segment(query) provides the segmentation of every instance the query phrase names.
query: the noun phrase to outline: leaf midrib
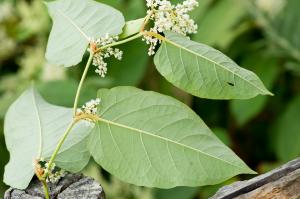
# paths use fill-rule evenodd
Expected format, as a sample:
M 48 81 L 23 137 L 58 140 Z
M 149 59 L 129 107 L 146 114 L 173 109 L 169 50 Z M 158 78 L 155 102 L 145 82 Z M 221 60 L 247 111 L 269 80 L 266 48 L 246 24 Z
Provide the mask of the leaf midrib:
M 224 69 L 225 70 L 229 71 L 229 72 L 234 74 L 234 75 L 247 82 L 255 88 L 261 91 L 262 93 L 271 95 L 273 94 L 268 91 L 266 91 L 256 86 L 251 82 L 246 79 L 242 78 L 243 77 L 238 74 L 234 72 L 233 72 L 220 64 L 202 55 L 187 48 L 178 44 L 177 43 L 172 41 L 169 39 L 165 38 L 164 43 L 165 41 L 165 45 L 166 45 L 166 41 L 167 42 L 172 45 L 179 48 L 191 53 L 208 61 L 213 63 L 218 66 Z M 166 50 L 168 49 L 166 48 L 165 48 Z
M 36 92 L 32 92 L 32 97 L 35 111 L 36 111 L 37 118 L 38 122 L 38 126 L 39 132 L 38 131 L 39 137 L 39 146 L 38 157 L 36 158 L 40 158 L 42 157 L 43 149 L 43 129 L 42 124 L 41 117 L 38 104 L 37 101 L 37 96 Z M 89 136 L 88 132 L 87 135 L 81 140 L 79 140 L 63 150 L 62 150 L 58 153 L 62 153 L 68 150 L 74 146 L 80 143 L 81 141 Z
M 202 151 L 199 150 L 183 144 L 172 140 L 168 138 L 163 137 L 149 132 L 143 130 L 128 126 L 112 121 L 102 118 L 99 117 L 97 118 L 98 122 L 102 122 L 106 123 L 110 125 L 112 125 L 123 128 L 140 133 L 142 133 L 146 135 L 154 137 L 158 139 L 161 139 L 166 141 L 180 146 L 197 152 L 209 157 L 216 159 L 222 162 L 224 162 L 231 166 L 236 167 L 242 170 L 246 170 L 243 168 L 238 166 L 231 163 L 227 161 L 211 155 Z
M 39 133 L 38 131 L 39 135 L 39 142 L 38 157 L 36 158 L 41 158 L 42 154 L 43 146 L 43 140 L 42 129 L 42 125 L 40 117 L 40 115 L 38 107 L 36 100 L 36 96 L 37 97 L 35 92 L 32 92 L 32 96 L 35 110 L 37 115 L 38 125 Z
M 56 9 L 57 13 L 59 13 L 61 15 L 75 27 L 84 38 L 88 41 L 89 41 L 89 38 L 87 34 L 82 30 L 80 28 L 75 22 L 76 21 L 74 21 L 68 16 L 61 11 L 62 10 Z

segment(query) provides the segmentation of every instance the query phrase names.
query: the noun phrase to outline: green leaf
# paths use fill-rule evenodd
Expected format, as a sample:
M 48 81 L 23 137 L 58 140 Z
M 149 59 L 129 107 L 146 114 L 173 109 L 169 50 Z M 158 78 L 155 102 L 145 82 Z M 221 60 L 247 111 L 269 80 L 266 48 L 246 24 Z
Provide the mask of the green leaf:
M 54 80 L 56 81 L 43 82 L 36 85 L 36 87 L 38 91 L 43 97 L 49 103 L 61 106 L 72 107 L 73 103 L 75 97 L 78 84 L 75 80 Z M 61 97 L 56 97 L 59 96 Z
M 97 1 L 114 7 L 115 8 L 123 12 L 127 20 L 131 20 L 139 18 L 142 16 L 145 16 L 146 11 L 146 2 L 144 1 L 128 0 L 130 1 L 118 0 L 113 0 L 115 1 L 109 0 L 97 0 Z
M 74 173 L 82 171 L 89 161 L 90 159 L 90 155 L 89 151 L 86 146 L 87 146 L 88 140 L 88 136 L 76 144 L 72 147 L 65 151 L 59 153 L 55 160 L 56 165 L 61 168 L 63 168 L 66 170 Z
M 87 79 L 85 86 L 86 89 L 83 89 L 83 91 L 88 91 L 93 90 L 89 93 L 96 95 L 98 88 L 111 88 L 117 86 L 135 86 L 139 84 L 145 75 L 148 64 L 147 65 L 149 57 L 147 53 L 147 45 L 143 42 L 137 40 L 118 46 L 118 48 L 124 52 L 126 52 L 123 56 L 122 61 L 115 59 L 108 59 L 108 72 L 105 78 L 99 78 L 99 76 L 92 77 Z M 84 93 L 82 96 L 85 97 Z M 131 47 L 134 46 L 134 48 Z
M 217 1 L 207 12 L 204 16 L 199 23 L 199 30 L 197 34 L 192 38 L 196 41 L 204 43 L 208 45 L 212 45 L 212 46 L 216 45 L 223 48 L 227 47 L 231 42 L 240 32 L 245 28 L 240 26 L 241 20 L 247 13 L 246 7 L 244 2 L 239 0 L 224 0 L 222 1 Z M 222 21 L 222 23 L 219 22 Z
M 149 57 L 147 53 L 147 45 L 144 43 L 136 40 L 118 47 L 124 52 L 125 52 L 121 61 L 114 59 L 109 60 L 108 67 L 108 73 L 106 77 L 111 79 L 111 83 L 110 87 L 117 86 L 134 86 L 140 83 L 146 71 L 148 64 Z M 98 81 L 101 81 L 98 77 Z
M 300 96 L 298 96 L 289 103 L 287 108 L 283 114 L 281 115 L 276 123 L 275 128 L 273 128 L 276 134 L 276 150 L 275 150 L 277 155 L 280 160 L 285 162 L 293 159 L 299 156 L 300 154 L 300 125 L 299 121 L 300 115 Z
M 214 2 L 214 0 L 200 0 L 202 1 L 197 1 L 199 2 L 199 6 L 197 7 L 192 11 L 190 13 L 191 18 L 195 20 L 198 24 L 199 25 L 201 21 L 202 21 L 204 16 L 205 16 L 207 12 L 209 12 L 211 8 L 211 4 L 215 3 Z M 180 2 L 182 2 L 181 0 Z
M 162 44 L 155 56 L 154 62 L 158 70 L 169 82 L 195 96 L 212 99 L 245 99 L 252 98 L 260 94 L 265 95 L 272 95 L 264 86 L 260 79 L 252 72 L 240 67 L 228 57 L 221 53 L 221 52 L 210 47 L 190 40 L 184 36 L 171 32 L 167 32 L 165 41 Z
M 148 92 L 130 87 L 117 87 L 110 90 L 106 89 L 102 89 L 98 92 L 98 96 L 102 101 L 98 109 L 98 113 L 101 120 L 97 122 L 95 127 L 91 134 L 88 146 L 92 155 L 97 163 L 105 169 L 117 177 L 123 180 L 136 185 L 163 188 L 169 188 L 177 186 L 198 186 L 210 184 L 217 184 L 235 175 L 242 173 L 253 173 L 232 151 L 218 140 L 218 139 L 195 113 L 184 104 L 170 97 L 153 92 Z
M 107 33 L 111 35 L 116 35 L 120 34 L 125 23 L 124 17 L 120 12 L 106 5 L 90 0 L 57 0 L 57 1 L 46 3 L 53 21 L 53 26 L 50 34 L 46 53 L 46 57 L 48 61 L 54 64 L 66 66 L 66 67 L 76 65 L 81 61 L 84 54 L 89 43 L 89 38 L 98 38 L 105 35 Z
M 123 38 L 126 38 L 135 34 L 139 33 L 144 23 L 145 19 L 146 18 L 141 18 L 139 19 L 133 20 L 126 22 L 126 23 L 123 29 L 123 32 L 120 36 L 121 40 Z
M 177 188 L 169 189 L 159 189 L 155 190 L 154 194 L 156 199 L 191 199 L 195 198 L 195 194 L 196 195 L 198 191 L 199 193 L 199 188 L 193 187 L 175 187 Z
M 33 88 L 31 88 L 23 93 L 10 107 L 5 118 L 5 122 L 4 131 L 7 148 L 10 153 L 10 162 L 5 166 L 4 182 L 8 185 L 20 189 L 25 189 L 30 182 L 34 174 L 34 160 L 40 157 L 49 158 L 54 150 L 67 127 L 72 122 L 72 109 L 65 108 L 52 105 L 45 102 Z M 65 154 L 69 151 L 82 151 L 80 142 L 84 141 L 90 131 L 91 128 L 80 122 L 72 131 L 63 146 L 60 152 Z M 73 164 L 72 170 L 79 170 L 87 164 L 89 155 L 82 159 L 82 153 L 74 153 L 73 156 L 64 156 L 64 163 L 69 164 L 75 160 L 79 164 Z
M 243 65 L 252 70 L 262 78 L 268 88 L 271 89 L 280 71 L 278 65 L 277 60 L 273 57 L 262 55 L 262 51 L 248 56 L 243 62 Z M 255 98 L 248 100 L 234 100 L 230 102 L 230 107 L 233 114 L 239 125 L 243 125 L 262 111 L 267 102 L 268 98 L 267 96 L 259 96 Z
M 212 130 L 217 137 L 226 145 L 230 147 L 230 146 L 234 146 L 233 145 L 228 132 L 227 130 L 219 127 L 214 127 Z
M 287 0 L 285 6 L 278 15 L 270 23 L 266 21 L 265 27 L 267 34 L 273 41 L 276 44 L 285 51 L 285 56 L 291 57 L 300 62 L 300 42 L 299 37 L 300 31 L 300 27 L 299 23 L 300 15 L 299 9 L 300 5 L 300 0 Z
M 46 82 L 39 83 L 36 85 L 37 89 L 39 92 L 47 102 L 57 105 L 67 107 L 72 107 L 74 102 L 75 95 L 77 90 L 78 84 L 79 83 L 74 80 L 70 79 L 67 79 L 63 80 L 57 80 Z M 79 100 L 79 104 L 83 104 L 91 99 L 96 97 L 96 94 L 99 87 L 94 87 L 96 86 L 90 85 L 90 79 L 88 78 L 85 83 L 82 90 L 80 99 Z M 99 78 L 96 79 L 99 80 Z M 59 97 L 56 96 L 61 96 Z

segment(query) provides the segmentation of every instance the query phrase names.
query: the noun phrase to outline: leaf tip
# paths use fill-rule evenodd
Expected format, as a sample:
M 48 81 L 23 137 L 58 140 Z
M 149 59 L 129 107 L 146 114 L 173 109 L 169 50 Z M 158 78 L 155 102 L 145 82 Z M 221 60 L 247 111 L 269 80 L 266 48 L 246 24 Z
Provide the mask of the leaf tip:
M 254 175 L 258 174 L 258 173 L 250 168 L 251 167 L 246 166 L 246 168 L 244 168 L 240 174 L 245 174 Z
M 268 90 L 266 88 L 264 94 L 265 95 L 274 96 L 274 94 Z
M 257 172 L 249 168 L 248 173 L 249 174 L 254 175 L 259 174 Z

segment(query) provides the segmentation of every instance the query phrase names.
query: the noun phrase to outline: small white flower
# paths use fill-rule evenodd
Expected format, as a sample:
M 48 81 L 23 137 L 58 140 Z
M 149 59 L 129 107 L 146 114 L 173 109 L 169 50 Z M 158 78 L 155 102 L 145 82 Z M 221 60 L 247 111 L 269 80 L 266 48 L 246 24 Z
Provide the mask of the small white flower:
M 107 64 L 104 59 L 113 56 L 117 59 L 120 60 L 122 59 L 123 53 L 122 51 L 116 48 L 108 47 L 109 48 L 102 49 L 94 55 L 93 60 L 93 65 L 97 67 L 95 70 L 96 73 L 100 75 L 99 76 L 103 78 L 106 76 L 107 72 Z M 104 35 L 106 36 L 97 39 L 89 38 L 90 43 L 94 43 L 99 49 L 104 46 L 108 45 L 118 40 L 119 39 L 118 36 L 112 37 L 108 34 Z
M 93 99 L 88 102 L 85 103 L 82 107 L 82 108 L 77 110 L 77 115 L 83 114 L 96 115 L 97 113 L 97 108 L 101 101 L 99 98 L 95 98 L 97 99 Z
M 46 180 L 49 184 L 49 182 L 54 183 L 55 183 L 59 181 L 60 179 L 66 175 L 66 172 L 65 171 L 61 169 L 57 169 L 57 171 L 53 172 L 55 170 L 53 169 L 49 174 L 48 178 Z
M 156 33 L 161 33 L 165 31 L 171 31 L 187 36 L 185 35 L 196 33 L 198 27 L 188 14 L 192 10 L 199 5 L 198 4 L 197 0 L 186 0 L 180 4 L 172 5 L 170 1 L 166 0 L 146 0 L 147 6 L 149 9 L 147 12 L 148 14 L 151 13 L 150 19 L 154 21 L 154 27 L 151 28 L 150 31 Z M 156 46 L 160 43 L 160 40 L 151 36 L 146 35 L 143 40 L 150 45 L 148 53 L 150 55 L 154 55 Z

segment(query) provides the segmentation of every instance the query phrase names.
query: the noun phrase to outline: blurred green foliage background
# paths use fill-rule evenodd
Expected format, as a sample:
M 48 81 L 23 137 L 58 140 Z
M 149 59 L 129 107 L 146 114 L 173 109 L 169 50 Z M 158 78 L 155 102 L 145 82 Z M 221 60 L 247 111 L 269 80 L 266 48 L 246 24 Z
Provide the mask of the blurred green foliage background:
M 199 26 L 199 32 L 193 36 L 194 40 L 210 45 L 220 50 L 236 61 L 240 65 L 255 72 L 275 95 L 274 97 L 262 96 L 249 100 L 219 101 L 195 98 L 172 86 L 156 72 L 151 58 L 147 57 L 147 48 L 142 41 L 135 41 L 121 47 L 125 52 L 123 62 L 113 61 L 109 63 L 109 70 L 107 78 L 101 79 L 91 70 L 85 86 L 81 100 L 81 103 L 95 97 L 97 88 L 125 85 L 137 86 L 146 90 L 153 90 L 173 96 L 191 106 L 224 143 L 228 145 L 253 169 L 261 173 L 269 170 L 300 155 L 300 4 L 300 0 L 199 0 L 200 5 L 198 9 L 192 13 Z M 83 66 L 79 65 L 68 69 L 48 64 L 44 57 L 48 34 L 51 28 L 51 21 L 42 0 L 1 0 L 0 5 L 0 174 L 0 196 L 7 188 L 2 182 L 2 178 L 4 167 L 9 158 L 5 145 L 3 130 L 5 112 L 9 106 L 33 81 L 43 96 L 51 103 L 71 107 Z M 121 182 L 98 167 L 92 161 L 83 173 L 93 177 L 102 183 L 109 199 L 197 199 L 208 198 L 222 185 L 198 188 L 188 188 L 182 187 L 169 190 L 161 190 L 138 187 Z M 122 11 L 127 20 L 143 17 L 146 10 L 144 0 L 97 0 L 108 4 Z M 251 176 L 239 176 L 225 183 L 229 183 Z M 182 0 L 173 0 L 174 3 Z

